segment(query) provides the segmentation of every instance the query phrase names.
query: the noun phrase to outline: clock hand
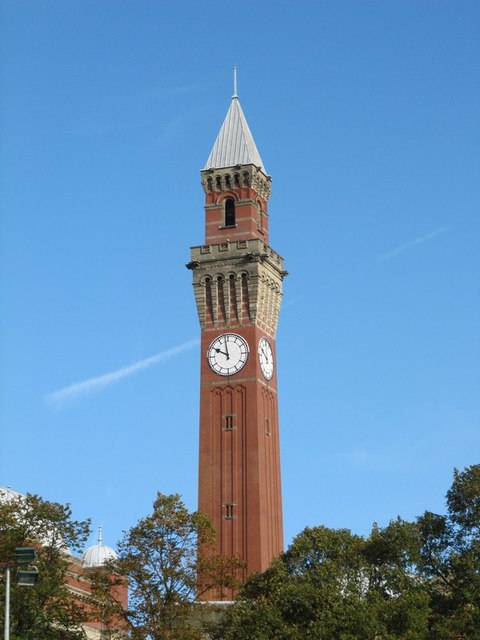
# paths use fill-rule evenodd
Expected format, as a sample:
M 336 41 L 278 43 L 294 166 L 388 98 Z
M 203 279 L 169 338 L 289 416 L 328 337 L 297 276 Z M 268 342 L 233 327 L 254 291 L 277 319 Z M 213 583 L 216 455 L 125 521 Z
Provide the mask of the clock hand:
M 268 365 L 268 356 L 264 349 L 263 348 L 262 346 L 261 349 L 265 357 L 267 363 Z
M 225 352 L 218 348 L 214 348 L 214 349 L 216 352 L 217 353 L 221 353 L 221 354 L 226 356 L 227 359 L 229 359 L 229 357 L 228 353 Z
M 225 336 L 225 344 L 226 354 L 227 360 L 229 359 L 229 355 L 228 348 L 227 338 Z

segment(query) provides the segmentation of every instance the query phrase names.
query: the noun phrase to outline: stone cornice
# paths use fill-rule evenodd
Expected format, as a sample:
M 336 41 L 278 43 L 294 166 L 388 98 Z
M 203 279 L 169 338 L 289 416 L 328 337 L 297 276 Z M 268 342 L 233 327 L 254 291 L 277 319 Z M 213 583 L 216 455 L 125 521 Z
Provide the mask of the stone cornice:
M 282 294 L 282 280 L 287 274 L 283 267 L 283 258 L 259 239 L 251 239 L 191 247 L 191 261 L 186 265 L 193 273 L 193 283 L 199 318 L 203 330 L 220 325 L 242 325 L 259 323 L 267 327 L 273 337 L 276 331 Z

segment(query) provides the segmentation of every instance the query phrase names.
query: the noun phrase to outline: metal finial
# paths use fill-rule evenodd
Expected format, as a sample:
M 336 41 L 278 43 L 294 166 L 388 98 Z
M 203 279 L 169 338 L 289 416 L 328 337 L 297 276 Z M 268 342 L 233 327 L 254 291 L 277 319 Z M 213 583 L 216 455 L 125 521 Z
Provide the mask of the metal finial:
M 99 526 L 98 529 L 98 545 L 102 545 L 102 526 Z
M 234 87 L 233 98 L 237 98 L 238 97 L 237 92 L 237 69 L 238 68 L 234 67 L 233 72 L 233 81 Z

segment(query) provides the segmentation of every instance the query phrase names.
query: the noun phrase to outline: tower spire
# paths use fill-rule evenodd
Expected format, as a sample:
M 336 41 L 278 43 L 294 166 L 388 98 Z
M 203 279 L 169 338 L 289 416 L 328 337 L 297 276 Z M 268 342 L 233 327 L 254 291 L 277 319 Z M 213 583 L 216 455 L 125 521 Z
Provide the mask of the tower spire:
M 238 98 L 237 89 L 237 70 L 236 66 L 234 66 L 233 71 L 233 87 L 234 89 L 232 99 Z
M 234 81 L 234 92 L 228 112 L 203 170 L 253 164 L 262 169 L 266 173 L 263 163 L 243 112 L 237 92 L 237 78 L 236 67 L 234 67 L 233 83 Z

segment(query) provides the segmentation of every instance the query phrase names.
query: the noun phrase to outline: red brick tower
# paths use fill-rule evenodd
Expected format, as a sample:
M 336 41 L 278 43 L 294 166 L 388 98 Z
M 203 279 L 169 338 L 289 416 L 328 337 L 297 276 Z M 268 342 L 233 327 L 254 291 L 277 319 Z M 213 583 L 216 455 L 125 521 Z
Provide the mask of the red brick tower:
M 243 578 L 252 573 L 265 570 L 283 548 L 283 537 L 275 337 L 282 293 L 283 260 L 268 244 L 268 201 L 271 189 L 271 179 L 266 172 L 243 113 L 235 90 L 230 108 L 201 176 L 206 197 L 205 216 L 205 244 L 191 248 L 191 262 L 187 265 L 193 272 L 193 283 L 201 330 L 201 381 L 199 479 L 199 509 L 211 518 L 216 528 L 218 553 L 241 557 L 247 563 Z M 209 599 L 233 599 L 233 592 L 225 590 L 220 593 L 208 594 Z

